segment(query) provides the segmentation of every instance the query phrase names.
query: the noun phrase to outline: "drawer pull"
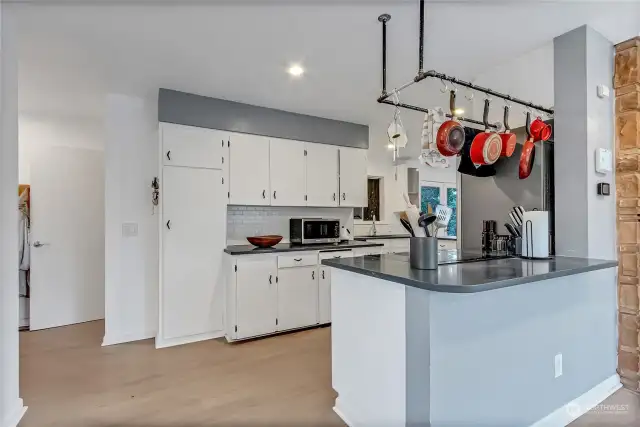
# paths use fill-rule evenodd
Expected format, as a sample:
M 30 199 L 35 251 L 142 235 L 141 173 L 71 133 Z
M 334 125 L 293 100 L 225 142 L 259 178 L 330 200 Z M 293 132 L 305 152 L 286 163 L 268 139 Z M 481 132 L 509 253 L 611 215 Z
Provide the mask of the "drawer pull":
M 302 261 L 302 258 L 294 258 L 294 261 L 298 262 Z

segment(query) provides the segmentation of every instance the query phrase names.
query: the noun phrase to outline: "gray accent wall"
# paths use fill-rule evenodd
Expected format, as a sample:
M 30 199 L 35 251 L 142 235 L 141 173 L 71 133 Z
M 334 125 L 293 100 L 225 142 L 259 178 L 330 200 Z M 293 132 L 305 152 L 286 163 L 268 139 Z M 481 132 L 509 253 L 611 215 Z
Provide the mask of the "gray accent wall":
M 602 99 L 597 97 L 597 85 L 604 85 L 611 88 L 613 75 L 614 50 L 611 42 L 589 27 L 583 26 L 554 39 L 555 172 L 556 253 L 560 255 L 607 259 L 615 259 L 616 230 L 615 225 L 615 182 L 613 173 L 598 176 L 595 172 L 595 150 L 599 147 L 613 149 L 613 90 L 610 97 Z M 595 194 L 597 182 L 610 182 L 612 195 L 607 197 Z
M 166 89 L 159 89 L 158 120 L 164 122 L 279 138 L 349 147 L 369 149 L 369 127 L 365 125 L 317 117 L 208 97 Z

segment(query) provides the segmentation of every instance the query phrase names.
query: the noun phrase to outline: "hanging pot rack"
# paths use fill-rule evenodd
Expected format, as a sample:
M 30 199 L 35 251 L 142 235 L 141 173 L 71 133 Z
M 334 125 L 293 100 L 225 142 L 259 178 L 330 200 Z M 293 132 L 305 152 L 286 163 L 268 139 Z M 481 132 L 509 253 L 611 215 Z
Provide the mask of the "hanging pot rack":
M 382 23 L 382 94 L 378 97 L 377 102 L 397 107 L 420 112 L 429 113 L 430 109 L 403 103 L 395 102 L 389 98 L 394 95 L 407 88 L 428 78 L 434 78 L 444 82 L 447 81 L 453 84 L 465 87 L 474 91 L 484 93 L 485 95 L 500 98 L 506 101 L 524 106 L 528 108 L 542 112 L 550 116 L 554 114 L 553 109 L 547 108 L 537 104 L 527 101 L 487 88 L 432 70 L 425 72 L 423 68 L 424 56 L 424 0 L 419 0 L 420 9 L 419 24 L 419 65 L 417 75 L 410 81 L 405 83 L 389 92 L 387 92 L 386 85 L 386 27 L 391 18 L 390 14 L 383 14 L 378 17 L 378 21 Z M 469 118 L 456 116 L 457 120 L 484 126 L 483 122 Z M 447 117 L 452 118 L 452 114 L 446 114 Z M 494 124 L 489 127 L 496 128 Z

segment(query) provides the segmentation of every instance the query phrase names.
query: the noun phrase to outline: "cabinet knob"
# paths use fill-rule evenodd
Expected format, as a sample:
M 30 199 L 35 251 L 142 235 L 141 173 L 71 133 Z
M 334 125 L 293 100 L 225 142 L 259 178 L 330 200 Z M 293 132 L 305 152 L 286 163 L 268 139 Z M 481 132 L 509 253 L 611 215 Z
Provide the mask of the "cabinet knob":
M 312 271 L 312 280 L 315 280 L 315 271 Z
M 325 272 L 326 271 L 322 270 L 322 279 L 325 279 Z
M 336 201 L 336 194 L 334 191 L 333 196 L 333 201 Z
M 273 194 L 273 198 L 276 199 L 276 191 L 274 191 Z
M 346 200 L 346 193 L 343 192 L 342 199 L 345 200 Z
M 266 190 L 263 190 L 262 195 L 263 199 L 266 199 Z
M 269 284 L 272 284 L 272 276 L 270 273 L 269 278 Z
M 171 151 L 169 151 L 171 150 L 167 151 L 166 156 L 168 160 L 171 160 Z

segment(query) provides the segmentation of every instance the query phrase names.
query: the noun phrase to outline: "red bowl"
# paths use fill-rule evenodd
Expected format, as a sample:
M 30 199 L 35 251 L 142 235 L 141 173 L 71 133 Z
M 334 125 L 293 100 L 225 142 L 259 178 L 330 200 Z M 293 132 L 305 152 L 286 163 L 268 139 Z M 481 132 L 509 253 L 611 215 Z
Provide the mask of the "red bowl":
M 273 246 L 279 243 L 283 238 L 283 236 L 277 235 L 267 235 L 263 236 L 259 236 L 247 237 L 247 239 L 251 244 L 260 248 L 268 248 Z

